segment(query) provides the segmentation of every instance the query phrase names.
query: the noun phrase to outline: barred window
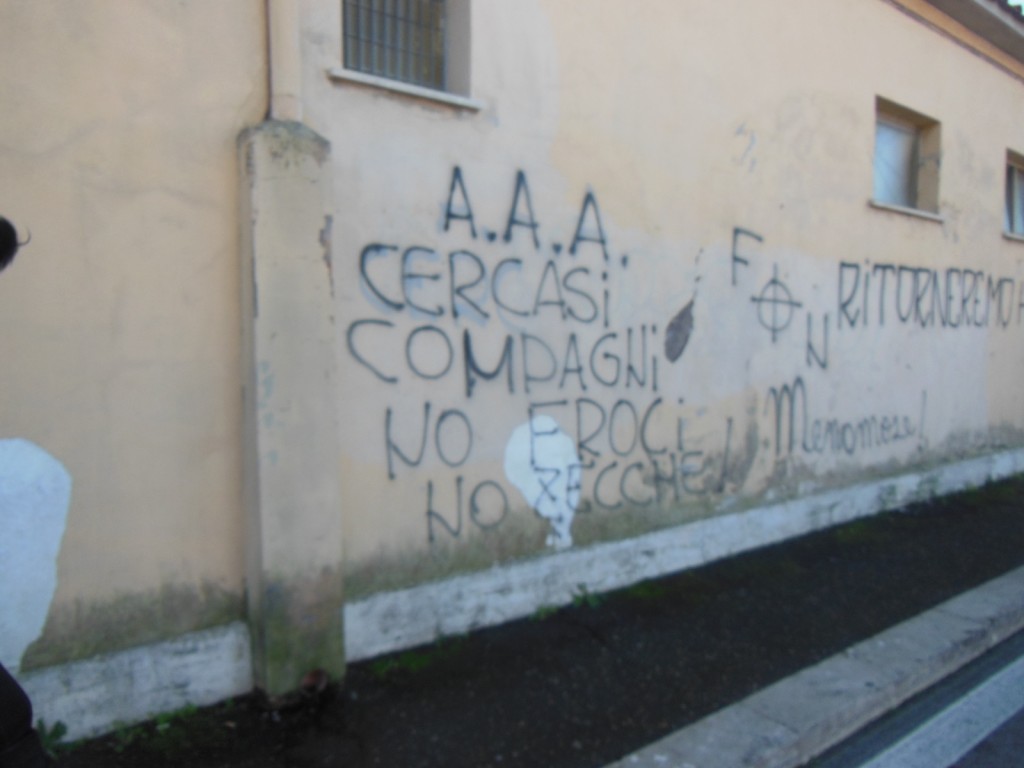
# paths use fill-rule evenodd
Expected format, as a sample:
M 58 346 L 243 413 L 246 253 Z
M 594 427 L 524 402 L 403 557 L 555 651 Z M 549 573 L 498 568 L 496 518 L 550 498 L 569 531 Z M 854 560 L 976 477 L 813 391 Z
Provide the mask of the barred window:
M 348 69 L 436 90 L 451 90 L 448 72 L 447 8 L 446 0 L 343 0 L 344 65 Z

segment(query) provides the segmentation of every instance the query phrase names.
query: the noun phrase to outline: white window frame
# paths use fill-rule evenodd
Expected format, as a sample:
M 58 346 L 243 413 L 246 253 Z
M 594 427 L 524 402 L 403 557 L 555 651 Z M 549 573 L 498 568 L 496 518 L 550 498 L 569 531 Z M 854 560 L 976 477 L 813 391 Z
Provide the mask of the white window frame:
M 873 160 L 873 193 L 871 202 L 874 207 L 907 213 L 939 221 L 939 174 L 941 163 L 941 127 L 937 121 L 878 96 L 876 104 L 875 140 Z

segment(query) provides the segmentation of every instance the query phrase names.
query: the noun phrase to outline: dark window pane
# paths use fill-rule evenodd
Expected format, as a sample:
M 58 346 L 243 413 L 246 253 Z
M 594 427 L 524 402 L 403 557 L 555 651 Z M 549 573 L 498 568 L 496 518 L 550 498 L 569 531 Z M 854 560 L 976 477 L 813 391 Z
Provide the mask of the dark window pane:
M 426 87 L 443 90 L 446 86 L 445 0 L 343 0 L 343 36 L 346 68 Z

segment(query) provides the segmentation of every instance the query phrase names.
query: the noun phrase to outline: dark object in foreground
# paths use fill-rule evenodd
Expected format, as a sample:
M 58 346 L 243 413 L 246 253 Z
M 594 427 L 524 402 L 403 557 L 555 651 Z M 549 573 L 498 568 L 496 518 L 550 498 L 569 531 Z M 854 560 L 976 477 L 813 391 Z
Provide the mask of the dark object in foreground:
M 28 697 L 20 686 L 0 663 L 0 768 L 44 768 L 50 764 L 37 733 L 32 727 L 32 706 Z
M 30 238 L 23 242 L 19 242 L 16 228 L 5 218 L 0 215 L 0 273 L 12 262 L 20 247 L 24 246 L 29 242 Z

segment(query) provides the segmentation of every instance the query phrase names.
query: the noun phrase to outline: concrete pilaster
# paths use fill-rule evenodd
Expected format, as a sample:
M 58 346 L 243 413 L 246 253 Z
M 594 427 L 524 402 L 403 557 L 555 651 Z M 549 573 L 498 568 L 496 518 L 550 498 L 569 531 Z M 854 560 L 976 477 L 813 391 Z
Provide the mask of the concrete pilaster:
M 331 222 L 330 147 L 327 141 L 298 123 L 268 121 L 239 136 L 242 229 L 244 412 L 247 583 L 255 683 L 273 696 L 298 687 L 303 674 L 317 667 L 339 677 L 344 669 L 342 618 L 342 531 L 331 261 Z

